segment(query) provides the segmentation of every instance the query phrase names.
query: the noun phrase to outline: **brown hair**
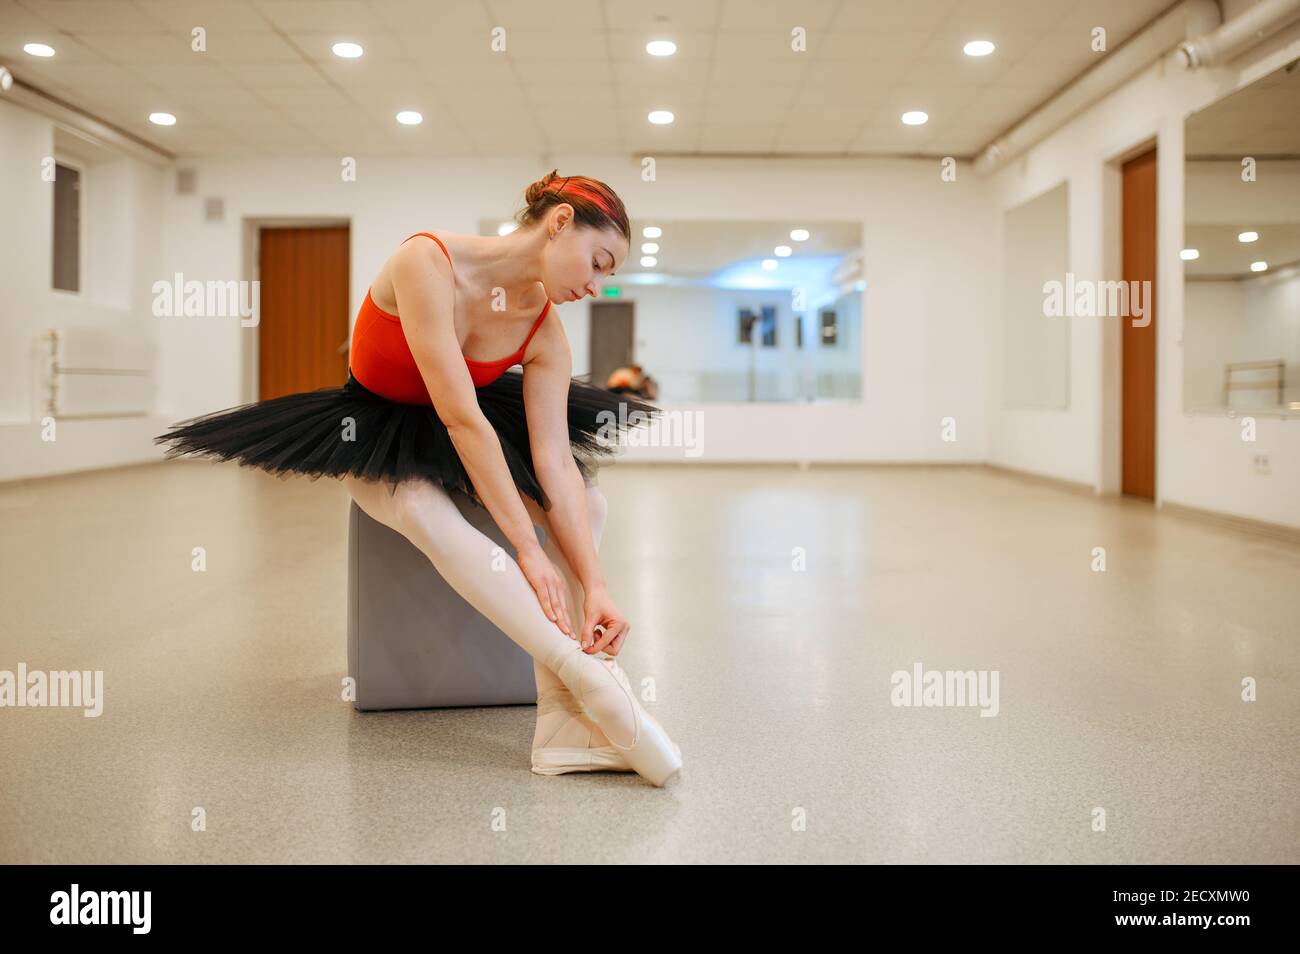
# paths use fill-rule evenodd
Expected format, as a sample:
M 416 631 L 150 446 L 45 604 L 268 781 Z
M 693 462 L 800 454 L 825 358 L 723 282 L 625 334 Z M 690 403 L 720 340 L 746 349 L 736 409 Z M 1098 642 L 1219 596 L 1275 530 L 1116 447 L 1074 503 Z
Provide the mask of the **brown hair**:
M 529 186 L 525 193 L 526 208 L 518 216 L 521 225 L 527 225 L 540 220 L 556 205 L 567 203 L 575 210 L 575 222 L 598 229 L 611 228 L 620 232 L 631 245 L 631 232 L 628 217 L 622 201 L 614 191 L 603 182 L 583 176 L 560 177 L 554 169 Z

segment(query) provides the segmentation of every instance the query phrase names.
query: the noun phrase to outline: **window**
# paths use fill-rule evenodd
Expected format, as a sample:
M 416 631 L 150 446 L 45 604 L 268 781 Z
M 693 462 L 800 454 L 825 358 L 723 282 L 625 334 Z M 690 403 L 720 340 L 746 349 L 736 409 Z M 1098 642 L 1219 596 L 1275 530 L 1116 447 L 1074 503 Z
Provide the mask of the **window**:
M 80 171 L 70 166 L 56 162 L 56 175 L 53 187 L 53 265 L 52 288 L 73 292 L 80 292 Z

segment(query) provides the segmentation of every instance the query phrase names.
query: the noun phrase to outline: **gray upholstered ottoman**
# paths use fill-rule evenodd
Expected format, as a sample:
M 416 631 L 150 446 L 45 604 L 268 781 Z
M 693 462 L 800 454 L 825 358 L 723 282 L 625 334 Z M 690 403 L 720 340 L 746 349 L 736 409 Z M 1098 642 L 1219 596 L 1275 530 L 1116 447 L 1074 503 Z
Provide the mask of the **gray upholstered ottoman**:
M 362 710 L 520 704 L 536 703 L 536 687 L 532 657 L 463 599 L 438 573 L 429 559 L 402 535 L 369 517 L 354 501 L 349 501 L 348 669 L 356 684 L 355 708 Z M 466 519 L 514 557 L 515 551 L 487 510 L 460 492 L 449 492 Z M 540 543 L 545 544 L 544 530 L 535 526 Z

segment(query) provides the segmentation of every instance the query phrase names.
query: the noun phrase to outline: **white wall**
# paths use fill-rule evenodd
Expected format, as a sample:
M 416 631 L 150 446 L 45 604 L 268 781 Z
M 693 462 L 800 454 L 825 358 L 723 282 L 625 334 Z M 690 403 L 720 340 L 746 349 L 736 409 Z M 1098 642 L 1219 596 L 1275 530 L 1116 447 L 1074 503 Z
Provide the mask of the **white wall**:
M 1118 279 L 1116 174 L 1108 164 L 1153 138 L 1158 144 L 1157 377 L 1157 503 L 1176 503 L 1300 528 L 1300 421 L 1259 417 L 1256 443 L 1242 442 L 1240 423 L 1226 416 L 1188 413 L 1183 410 L 1183 284 L 1180 258 L 1183 227 L 1183 122 L 1186 114 L 1211 104 L 1247 80 L 1269 73 L 1300 54 L 1300 29 L 1293 28 L 1232 68 L 1186 73 L 1158 62 L 995 174 L 990 183 L 997 209 L 1006 210 L 1066 179 L 1070 187 L 1070 267 L 1080 278 Z M 1115 319 L 1074 318 L 1070 334 L 1070 405 L 1064 410 L 1006 408 L 991 394 L 990 461 L 1001 465 L 1088 484 L 1108 493 L 1116 489 L 1114 410 L 1115 366 Z M 1252 457 L 1262 450 L 1270 453 L 1272 474 L 1255 474 Z M 1001 382 L 999 351 L 995 349 L 990 381 Z M 995 305 L 992 333 L 1001 334 L 1000 305 Z M 996 253 L 1002 246 L 1001 235 L 989 235 L 989 245 Z M 1000 218 L 993 216 L 990 227 L 1000 230 Z
M 988 192 L 965 165 L 954 182 L 942 182 L 938 162 L 904 160 L 860 161 L 665 160 L 659 164 L 657 182 L 641 182 L 638 164 L 626 159 L 560 157 L 551 164 L 605 180 L 620 193 L 634 217 L 671 220 L 850 219 L 863 222 L 867 282 L 862 349 L 866 401 L 854 404 L 798 405 L 703 404 L 705 461 L 767 460 L 884 461 L 982 460 L 984 456 L 989 304 L 994 287 L 986 231 L 992 213 Z M 329 216 L 352 221 L 351 311 L 353 316 L 385 256 L 407 235 L 428 227 L 475 234 L 480 218 L 511 216 L 538 172 L 537 164 L 521 159 L 429 162 L 359 158 L 356 182 L 342 182 L 335 160 L 197 160 L 198 196 L 167 198 L 162 272 L 201 280 L 241 278 L 240 221 L 246 217 Z M 231 405 L 240 401 L 241 335 L 256 334 L 233 319 L 164 319 L 160 408 L 177 417 Z M 569 333 L 576 374 L 586 370 L 586 304 L 559 307 Z M 682 447 L 627 448 L 627 459 L 682 459 Z M 202 199 L 208 195 L 226 198 L 226 221 L 202 222 Z M 957 442 L 941 440 L 941 418 L 955 417 Z M 664 403 L 670 409 L 691 410 L 695 406 Z
M 53 327 L 68 334 L 82 328 L 106 332 L 123 342 L 150 348 L 156 332 L 145 281 L 157 270 L 162 171 L 141 162 L 81 144 L 75 158 L 57 146 L 54 122 L 11 103 L 0 102 L 0 247 L 0 287 L 3 291 L 0 360 L 0 480 L 31 477 L 155 459 L 157 451 L 149 439 L 163 424 L 160 418 L 145 416 L 92 420 L 58 419 L 51 440 L 42 439 L 51 432 L 43 424 L 46 397 L 40 336 Z M 41 177 L 45 157 L 65 155 L 85 164 L 81 294 L 52 290 L 52 183 Z

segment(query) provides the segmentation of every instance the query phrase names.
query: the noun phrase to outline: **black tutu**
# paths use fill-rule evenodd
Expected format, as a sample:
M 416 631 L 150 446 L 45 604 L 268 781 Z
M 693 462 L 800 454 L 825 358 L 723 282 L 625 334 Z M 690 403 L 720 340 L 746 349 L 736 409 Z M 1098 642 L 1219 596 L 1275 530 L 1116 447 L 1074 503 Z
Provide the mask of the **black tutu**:
M 351 476 L 392 482 L 424 477 L 481 502 L 446 428 L 432 406 L 394 402 L 365 388 L 350 373 L 346 384 L 257 401 L 173 423 L 166 433 L 153 437 L 154 443 L 167 445 L 165 459 L 193 455 L 237 462 L 285 477 L 299 473 L 314 478 Z M 599 465 L 614 455 L 617 445 L 632 427 L 649 423 L 662 409 L 628 395 L 619 395 L 573 377 L 568 394 L 568 435 L 575 460 L 588 483 Z M 499 437 L 509 470 L 518 488 L 549 512 L 551 506 L 539 483 L 532 462 L 520 372 L 509 371 L 476 391 L 480 409 Z

